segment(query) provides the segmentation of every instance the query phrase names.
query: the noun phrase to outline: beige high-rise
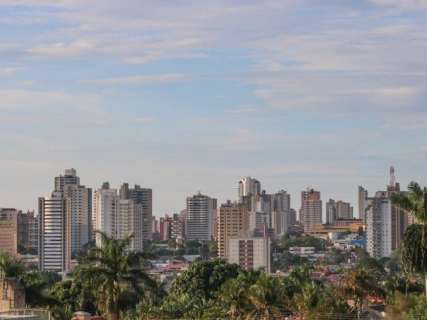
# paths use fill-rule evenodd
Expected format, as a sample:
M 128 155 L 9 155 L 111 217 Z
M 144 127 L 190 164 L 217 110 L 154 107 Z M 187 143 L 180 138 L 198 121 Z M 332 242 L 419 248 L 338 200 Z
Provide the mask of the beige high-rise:
M 310 233 L 315 231 L 316 227 L 322 224 L 322 202 L 320 198 L 320 192 L 316 191 L 312 189 L 307 189 L 306 191 L 302 191 L 302 201 L 300 213 L 300 220 L 304 227 L 304 233 Z
M 18 213 L 15 209 L 0 209 L 0 252 L 5 252 L 13 256 L 17 256 L 18 236 L 18 223 L 17 219 Z
M 227 201 L 227 203 L 221 205 L 218 211 L 217 220 L 217 235 L 216 237 L 218 249 L 218 256 L 222 258 L 227 258 L 229 239 L 233 237 L 236 237 L 248 231 L 249 227 L 249 214 L 247 208 L 244 204 L 238 203 L 232 203 L 231 201 Z

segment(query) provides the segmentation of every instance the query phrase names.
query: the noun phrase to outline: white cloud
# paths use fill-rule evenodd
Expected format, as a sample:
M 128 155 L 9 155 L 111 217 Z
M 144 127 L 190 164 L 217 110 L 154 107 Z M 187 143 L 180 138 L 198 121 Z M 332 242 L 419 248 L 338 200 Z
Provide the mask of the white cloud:
M 157 75 L 139 75 L 119 77 L 115 77 L 103 79 L 89 80 L 82 81 L 86 83 L 91 83 L 99 85 L 142 85 L 159 84 L 174 83 L 183 81 L 189 79 L 188 76 L 181 74 L 161 74 Z

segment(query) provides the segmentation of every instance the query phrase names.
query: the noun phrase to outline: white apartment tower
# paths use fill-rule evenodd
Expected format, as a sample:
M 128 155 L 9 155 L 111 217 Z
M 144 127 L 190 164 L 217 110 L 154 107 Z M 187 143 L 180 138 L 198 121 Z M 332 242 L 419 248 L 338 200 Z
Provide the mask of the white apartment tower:
M 380 191 L 373 197 L 367 199 L 366 220 L 366 248 L 371 257 L 378 258 L 391 256 L 392 248 L 392 209 L 391 202 L 386 193 Z
M 65 273 L 70 270 L 71 250 L 71 207 L 70 200 L 63 196 L 61 192 L 53 192 L 50 198 L 39 198 L 39 228 L 40 232 L 39 247 L 39 264 L 40 270 Z
M 75 169 L 66 169 L 63 175 L 55 177 L 55 192 L 59 192 L 63 194 L 64 197 L 70 200 L 71 220 L 71 249 L 73 254 L 77 253 L 92 239 L 92 220 L 91 216 L 92 212 L 92 190 L 80 184 L 80 178 L 78 177 Z
M 208 241 L 212 239 L 215 235 L 216 213 L 217 203 L 216 199 L 203 195 L 199 191 L 199 193 L 190 197 L 187 197 L 186 203 L 187 209 L 186 224 L 187 240 L 197 240 Z
M 95 229 L 104 233 L 108 236 L 117 239 L 123 239 L 133 234 L 133 239 L 130 246 L 130 250 L 135 251 L 142 251 L 143 247 L 143 209 L 142 205 L 137 203 L 131 199 L 122 199 L 119 195 L 116 189 L 110 189 L 109 183 L 104 183 L 101 189 L 98 189 L 94 194 L 93 213 Z M 97 246 L 101 246 L 101 239 L 100 235 L 96 235 L 96 242 Z

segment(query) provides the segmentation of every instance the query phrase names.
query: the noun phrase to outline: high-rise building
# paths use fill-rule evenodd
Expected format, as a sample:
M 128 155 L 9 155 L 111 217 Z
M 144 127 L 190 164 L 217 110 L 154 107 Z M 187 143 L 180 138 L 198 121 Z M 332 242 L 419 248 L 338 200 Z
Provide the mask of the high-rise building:
M 121 192 L 119 196 L 116 189 L 111 189 L 109 183 L 104 183 L 103 186 L 94 193 L 93 215 L 95 219 L 95 230 L 100 231 L 110 237 L 117 239 L 123 239 L 133 234 L 133 238 L 130 245 L 130 249 L 136 251 L 142 251 L 143 247 L 144 234 L 143 227 L 143 205 L 129 198 L 125 198 L 125 195 Z M 100 234 L 96 235 L 96 242 L 97 246 L 102 246 Z M 150 229 L 151 227 L 151 217 L 150 219 Z
M 289 222 L 290 226 L 292 226 L 296 224 L 297 222 L 297 217 L 296 210 L 292 208 L 290 210 L 290 215 Z
M 241 201 L 243 197 L 248 196 L 252 196 L 259 195 L 261 192 L 261 183 L 257 180 L 250 177 L 245 177 L 240 180 L 238 184 L 238 191 L 239 201 Z
M 152 212 L 153 208 L 152 203 L 152 189 L 146 188 L 142 188 L 138 185 L 135 185 L 134 188 L 129 188 L 129 183 L 124 183 L 120 189 L 120 199 L 131 199 L 137 204 L 142 206 L 142 225 L 143 240 L 152 240 Z
M 230 238 L 245 234 L 249 231 L 249 219 L 247 207 L 243 204 L 239 203 L 232 203 L 231 201 L 227 201 L 227 202 L 221 205 L 218 211 L 217 218 L 217 234 L 216 238 L 218 251 L 218 256 L 221 258 L 227 258 L 228 248 L 229 243 L 228 242 Z
M 375 258 L 388 257 L 392 251 L 392 233 L 391 222 L 392 218 L 391 207 L 391 202 L 386 193 L 378 191 L 375 196 L 367 199 L 366 222 L 366 248 L 368 253 Z
M 92 220 L 91 216 L 92 212 L 92 190 L 80 184 L 80 180 L 75 169 L 66 169 L 63 175 L 55 177 L 55 192 L 61 192 L 63 196 L 70 200 L 71 220 L 72 224 L 71 229 L 71 246 L 72 254 L 76 254 L 92 239 Z
M 271 240 L 267 237 L 237 237 L 229 239 L 229 241 L 227 256 L 227 261 L 230 263 L 235 263 L 241 266 L 245 270 L 255 270 L 262 269 L 269 273 L 271 272 Z
M 18 252 L 18 211 L 15 209 L 4 208 L 0 208 L 0 252 L 5 252 L 13 256 L 17 256 Z
M 283 190 L 282 190 L 272 195 L 273 200 L 272 223 L 271 228 L 273 228 L 276 236 L 281 236 L 287 233 L 289 229 L 290 223 L 291 208 L 290 207 L 290 194 Z
M 19 211 L 18 214 L 18 252 L 22 254 L 28 254 L 26 253 L 34 254 L 38 254 L 38 217 L 35 218 L 34 211 L 29 211 L 26 213 Z
M 373 198 L 366 197 L 366 222 L 367 244 L 367 251 L 374 257 L 385 257 L 390 255 L 392 251 L 400 247 L 406 228 L 413 222 L 409 214 L 391 203 L 391 195 L 404 192 L 400 190 L 400 185 L 396 182 L 395 171 L 392 166 L 390 169 L 390 182 L 387 187 L 387 191 L 378 191 Z
M 351 203 L 344 202 L 340 200 L 338 201 L 332 200 L 334 199 L 329 199 L 329 200 L 326 204 L 326 223 L 329 224 L 334 224 L 336 220 L 341 219 L 352 219 L 353 217 L 353 207 L 349 204 Z
M 99 231 L 103 233 L 109 237 L 116 237 L 116 225 L 117 213 L 119 197 L 116 189 L 111 189 L 108 181 L 101 186 L 103 187 L 94 192 L 93 203 L 93 212 L 92 217 L 94 220 L 93 222 L 95 231 Z M 96 235 L 96 242 L 99 247 L 101 244 L 101 238 L 99 234 Z
M 320 192 L 316 191 L 313 189 L 308 188 L 306 191 L 302 191 L 301 196 L 301 201 L 300 220 L 304 228 L 304 233 L 310 233 L 315 231 L 316 227 L 322 224 L 322 202 L 320 198 Z
M 185 226 L 185 222 L 184 222 L 182 217 L 179 214 L 175 213 L 171 219 L 170 234 L 170 238 L 175 239 L 182 239 L 184 238 Z
M 215 224 L 217 203 L 216 199 L 203 195 L 199 191 L 199 193 L 193 196 L 187 198 L 186 202 L 187 206 L 186 229 L 187 235 L 187 240 L 203 240 L 205 241 L 212 240 L 215 234 Z
M 392 250 L 399 248 L 403 239 L 404 234 L 408 226 L 413 223 L 411 215 L 407 212 L 403 210 L 396 206 L 392 205 L 391 208 L 391 212 L 392 244 Z M 386 193 L 390 199 L 393 194 L 404 193 L 400 189 L 400 184 L 396 180 L 394 167 L 390 167 L 390 180 Z
M 62 272 L 64 273 L 70 270 L 71 250 L 71 207 L 70 200 L 63 196 L 62 192 L 53 192 L 51 197 L 43 198 L 39 198 L 39 229 L 40 233 L 39 248 L 39 266 L 42 271 Z
M 366 215 L 367 203 L 368 193 L 366 189 L 365 189 L 361 186 L 359 186 L 358 189 L 358 205 L 359 219 L 362 219 L 363 224 L 366 224 Z

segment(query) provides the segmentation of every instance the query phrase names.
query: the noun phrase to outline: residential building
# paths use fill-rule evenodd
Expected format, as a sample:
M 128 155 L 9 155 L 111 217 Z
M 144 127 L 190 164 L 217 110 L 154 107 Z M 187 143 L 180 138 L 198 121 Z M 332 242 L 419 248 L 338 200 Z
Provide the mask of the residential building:
M 124 183 L 120 189 L 120 199 L 131 199 L 137 204 L 142 205 L 142 232 L 144 240 L 152 240 L 152 212 L 153 208 L 152 201 L 153 203 L 152 189 L 148 188 L 142 188 L 138 185 L 135 185 L 134 188 L 129 188 L 129 183 Z
M 111 189 L 109 183 L 104 183 L 102 188 L 98 189 L 94 194 L 93 215 L 95 219 L 95 229 L 102 232 L 108 236 L 117 239 L 123 239 L 133 234 L 133 238 L 131 242 L 130 249 L 134 251 L 143 251 L 144 234 L 143 205 L 130 198 L 125 198 L 128 196 L 121 192 L 118 194 L 117 189 Z M 96 242 L 97 246 L 101 246 L 101 235 L 96 235 Z M 150 235 L 151 233 L 151 225 L 152 219 L 150 216 Z
M 119 197 L 116 189 L 111 189 L 109 183 L 107 182 L 102 185 L 102 188 L 98 189 L 94 194 L 93 201 L 93 211 L 92 218 L 94 219 L 93 223 L 95 231 L 99 231 L 103 233 L 109 237 L 116 237 L 116 223 Z M 99 247 L 101 244 L 101 236 L 98 234 L 96 234 L 96 243 Z
M 366 213 L 367 205 L 368 191 L 361 186 L 359 186 L 358 189 L 358 205 L 359 219 L 362 219 L 363 224 L 366 224 Z
M 17 215 L 18 221 L 18 252 L 22 254 L 38 254 L 38 229 L 39 225 L 38 218 L 34 215 L 34 211 L 29 211 L 25 213 L 19 210 Z
M 187 240 L 202 240 L 207 241 L 212 240 L 215 234 L 215 224 L 217 203 L 216 199 L 203 195 L 199 191 L 199 193 L 193 196 L 187 198 L 186 202 L 187 204 L 186 230 L 187 234 Z
M 175 213 L 173 216 L 171 220 L 170 231 L 170 238 L 175 239 L 182 239 L 184 238 L 185 230 L 185 223 L 183 219 L 179 214 Z
M 80 179 L 77 175 L 76 169 L 66 169 L 63 175 L 55 176 L 55 192 L 61 192 L 64 196 L 70 200 L 71 220 L 72 224 L 71 229 L 71 249 L 73 255 L 77 254 L 92 238 L 92 220 L 91 216 L 92 212 L 92 190 L 80 184 Z
M 273 216 L 271 217 L 272 223 L 271 228 L 273 228 L 276 236 L 282 236 L 288 232 L 290 224 L 290 218 L 291 213 L 290 202 L 290 194 L 283 190 L 282 190 L 272 195 L 273 201 L 273 210 L 271 214 Z
M 243 197 L 248 196 L 252 196 L 259 195 L 261 192 L 261 183 L 257 180 L 250 177 L 245 177 L 240 180 L 238 184 L 238 190 L 239 201 L 241 201 Z
M 375 197 L 367 198 L 366 223 L 366 249 L 370 256 L 376 258 L 389 257 L 392 251 L 392 215 L 391 202 L 386 193 L 380 191 L 375 194 Z
M 0 211 L 0 252 L 5 252 L 13 256 L 17 256 L 18 252 L 18 212 L 16 209 L 6 208 L 1 208 Z
M 326 223 L 331 225 L 335 223 L 335 220 L 340 219 L 352 219 L 353 217 L 353 207 L 349 204 L 351 203 L 344 202 L 340 200 L 338 201 L 332 200 L 334 199 L 329 199 L 329 200 L 326 204 Z
M 71 252 L 71 207 L 70 200 L 60 192 L 53 192 L 51 197 L 39 198 L 39 228 L 40 232 L 39 249 L 39 264 L 40 270 L 45 271 L 60 272 L 65 273 L 70 270 Z
M 247 207 L 244 204 L 228 201 L 221 205 L 218 211 L 217 218 L 217 234 L 216 238 L 218 251 L 218 256 L 221 258 L 227 258 L 229 239 L 243 234 L 248 232 L 249 226 L 249 220 Z
M 320 192 L 316 191 L 313 189 L 308 188 L 306 191 L 302 191 L 301 195 L 301 199 L 300 220 L 302 224 L 304 229 L 304 233 L 309 233 L 314 232 L 317 226 L 322 224 L 322 202 L 320 196 Z
M 255 270 L 262 269 L 269 273 L 271 272 L 271 240 L 267 237 L 237 237 L 229 239 L 227 258 L 228 263 L 235 263 L 240 265 L 244 270 Z

